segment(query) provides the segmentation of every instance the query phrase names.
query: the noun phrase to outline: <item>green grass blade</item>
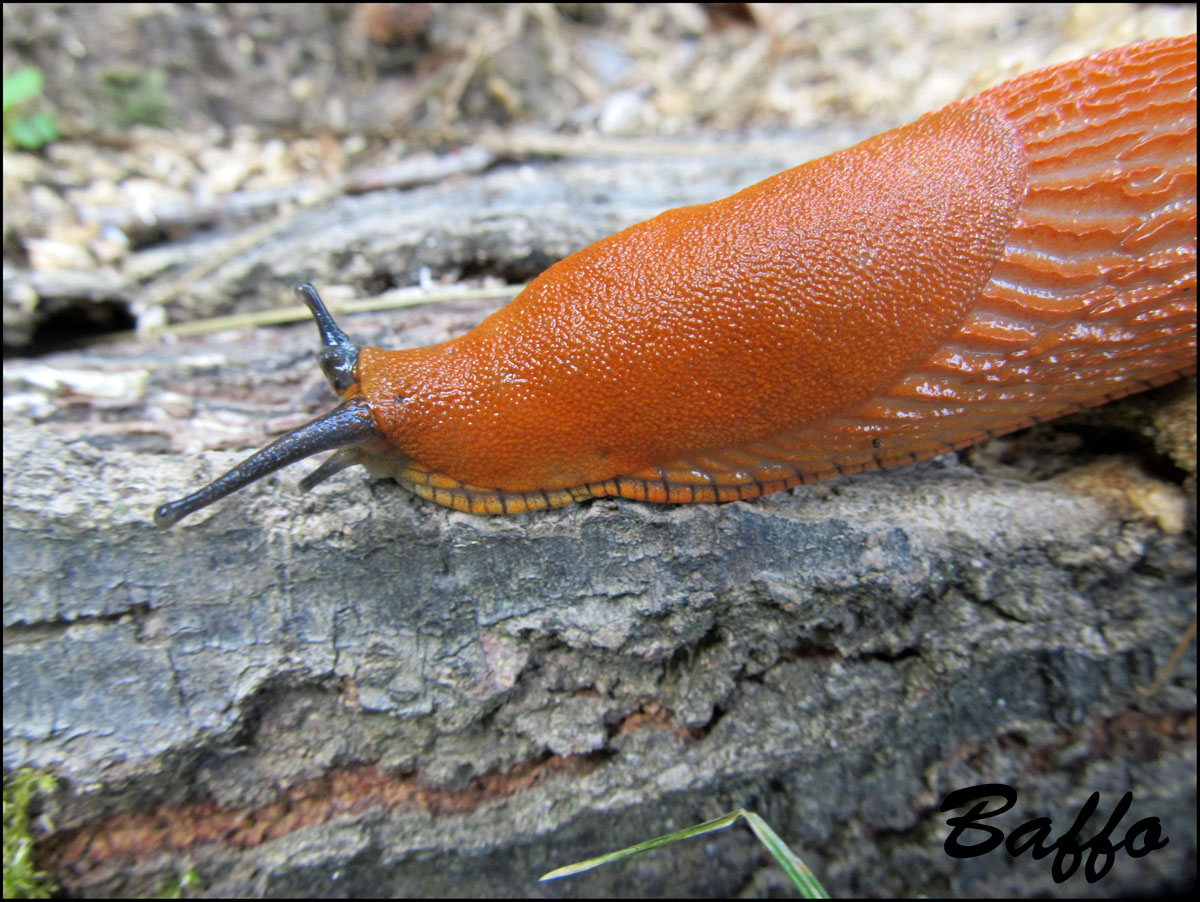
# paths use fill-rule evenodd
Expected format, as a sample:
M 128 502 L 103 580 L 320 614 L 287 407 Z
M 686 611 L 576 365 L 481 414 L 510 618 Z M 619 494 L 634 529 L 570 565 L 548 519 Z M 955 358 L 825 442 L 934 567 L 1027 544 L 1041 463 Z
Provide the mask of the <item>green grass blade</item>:
M 743 813 L 740 809 L 721 817 L 671 833 L 654 838 L 620 850 L 553 870 L 539 878 L 539 882 L 550 880 L 583 872 L 607 863 L 620 860 L 678 841 L 728 827 Z
M 581 873 L 604 864 L 624 859 L 668 844 L 727 827 L 743 816 L 754 833 L 779 864 L 804 898 L 829 899 L 829 895 L 814 874 L 790 849 L 766 822 L 758 814 L 742 809 L 738 809 L 718 818 L 655 838 L 620 850 L 559 868 L 541 876 L 540 882 Z
M 805 898 L 830 899 L 828 893 L 813 873 L 790 849 L 766 822 L 755 813 L 742 810 L 737 813 L 743 814 L 754 833 L 772 855 Z

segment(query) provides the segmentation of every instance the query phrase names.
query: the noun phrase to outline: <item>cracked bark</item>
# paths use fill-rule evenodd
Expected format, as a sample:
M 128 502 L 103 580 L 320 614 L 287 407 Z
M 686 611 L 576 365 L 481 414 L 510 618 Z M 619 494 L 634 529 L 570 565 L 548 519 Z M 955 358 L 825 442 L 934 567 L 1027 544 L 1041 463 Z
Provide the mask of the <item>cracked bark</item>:
M 1135 793 L 1134 818 L 1159 816 L 1171 844 L 1139 860 L 1121 856 L 1109 877 L 1081 891 L 1114 894 L 1184 886 L 1195 877 L 1195 648 L 1159 694 L 1142 697 L 1194 614 L 1193 484 L 1138 443 L 1115 454 L 1110 423 L 1129 415 L 1158 435 L 1179 435 L 1195 383 L 1132 398 L 1119 407 L 903 470 L 857 475 L 746 503 L 673 508 L 610 500 L 522 517 L 479 518 L 442 510 L 351 470 L 305 496 L 295 491 L 303 465 L 264 481 L 163 534 L 148 519 L 156 502 L 183 494 L 330 402 L 311 356 L 311 325 L 210 338 L 121 345 L 42 357 L 40 366 L 115 375 L 138 387 L 118 398 L 36 390 L 23 362 L 5 366 L 5 763 L 46 767 L 65 781 L 40 858 L 74 894 L 151 892 L 182 863 L 193 863 L 214 894 L 461 895 L 719 895 L 768 890 L 781 880 L 745 833 L 719 834 L 555 885 L 533 884 L 548 869 L 745 806 L 760 812 L 837 894 L 1027 895 L 1056 892 L 1047 863 L 995 854 L 961 863 L 946 857 L 940 799 L 951 789 L 982 782 L 1012 782 L 1021 794 L 1008 826 L 1044 813 L 1064 828 L 1090 792 Z M 342 199 L 197 288 L 197 297 L 241 297 L 255 274 L 291 284 L 311 260 L 334 260 L 356 209 L 355 247 L 383 245 L 390 217 L 442 196 L 446 211 L 495 193 L 503 172 L 453 190 Z M 414 346 L 462 332 L 491 308 L 466 303 L 345 320 L 353 337 L 384 346 Z M 550 211 L 522 238 L 538 248 L 562 239 Z M 621 223 L 604 214 L 588 224 L 601 235 Z M 1174 459 L 1193 473 L 1186 449 Z

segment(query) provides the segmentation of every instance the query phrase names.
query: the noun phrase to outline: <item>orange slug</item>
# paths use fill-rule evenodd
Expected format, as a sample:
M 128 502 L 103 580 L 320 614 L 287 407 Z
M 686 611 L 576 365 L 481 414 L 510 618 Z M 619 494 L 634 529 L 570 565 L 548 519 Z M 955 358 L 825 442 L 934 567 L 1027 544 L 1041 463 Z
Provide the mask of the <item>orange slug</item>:
M 1194 35 L 1131 45 L 1021 76 L 848 149 L 799 166 L 710 204 L 673 209 L 584 249 L 549 268 L 508 305 L 460 338 L 412 351 L 357 347 L 337 328 L 311 285 L 299 286 L 322 334 L 321 367 L 343 402 L 334 411 L 284 436 L 193 495 L 158 508 L 154 520 L 164 527 L 270 472 L 322 450 L 342 449 L 300 483 L 306 489 L 355 462 L 394 478 L 424 498 L 470 513 L 520 513 L 608 495 L 668 503 L 745 499 L 839 474 L 906 464 L 1193 373 L 1196 365 L 1196 40 Z

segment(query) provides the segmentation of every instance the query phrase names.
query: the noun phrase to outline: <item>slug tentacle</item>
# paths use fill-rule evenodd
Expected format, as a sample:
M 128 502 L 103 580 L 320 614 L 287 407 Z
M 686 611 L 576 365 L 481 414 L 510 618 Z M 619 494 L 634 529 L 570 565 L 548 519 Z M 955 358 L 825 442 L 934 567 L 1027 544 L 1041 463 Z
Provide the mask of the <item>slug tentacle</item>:
M 349 467 L 364 463 L 365 453 L 362 448 L 354 447 L 341 449 L 321 463 L 318 468 L 302 479 L 299 484 L 301 491 L 307 492 L 322 482 Z
M 323 348 L 318 357 L 322 372 L 338 394 L 342 395 L 357 383 L 355 375 L 360 349 L 337 325 L 314 287 L 307 282 L 298 286 L 295 290 L 305 302 L 313 316 L 321 336 Z
M 155 524 L 164 528 L 172 526 L 182 518 L 273 472 L 309 456 L 328 450 L 366 443 L 378 438 L 369 403 L 365 398 L 357 397 L 345 401 L 334 410 L 279 438 L 198 491 L 180 500 L 161 505 L 154 513 Z

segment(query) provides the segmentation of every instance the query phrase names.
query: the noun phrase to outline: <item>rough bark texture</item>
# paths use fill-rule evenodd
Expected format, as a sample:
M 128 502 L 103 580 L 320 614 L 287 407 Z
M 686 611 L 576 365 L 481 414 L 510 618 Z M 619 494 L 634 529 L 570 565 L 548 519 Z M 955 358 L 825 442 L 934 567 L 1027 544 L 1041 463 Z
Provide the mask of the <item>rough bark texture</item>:
M 5 766 L 43 766 L 63 779 L 39 858 L 73 894 L 153 893 L 170 874 L 194 865 L 210 893 L 238 895 L 727 895 L 776 891 L 784 878 L 741 827 L 551 885 L 533 882 L 544 871 L 745 806 L 761 813 L 836 894 L 1109 895 L 1186 887 L 1195 877 L 1195 646 L 1160 691 L 1144 696 L 1194 615 L 1194 450 L 1172 450 L 1180 471 L 1132 440 L 1117 449 L 1112 428 L 1052 426 L 904 470 L 858 475 L 747 503 L 673 508 L 609 500 L 536 515 L 491 519 L 447 512 L 352 470 L 304 496 L 293 488 L 305 466 L 266 480 L 163 534 L 149 522 L 153 505 L 196 488 L 269 438 L 331 404 L 311 355 L 313 328 L 300 326 L 163 343 L 131 343 L 6 365 L 4 464 Z M 479 243 L 452 251 L 457 259 L 521 259 L 520 247 L 569 249 L 674 203 L 727 194 L 719 184 L 689 184 L 686 162 L 666 176 L 628 175 L 609 212 L 587 219 L 571 193 L 516 197 L 521 175 L 503 171 L 459 185 L 345 199 L 299 216 L 290 227 L 213 275 L 196 293 L 232 296 L 330 271 L 349 281 L 362 260 L 399 273 L 405 248 L 433 248 L 432 233 Z M 1000 827 L 1048 814 L 1061 834 L 1093 790 L 1104 797 L 1085 834 L 1098 831 L 1125 790 L 1135 798 L 1113 841 L 1140 818 L 1158 817 L 1170 845 L 1136 860 L 1122 852 L 1102 882 L 1052 883 L 1049 862 L 997 852 L 964 862 L 947 857 L 941 800 L 949 790 L 984 782 L 1012 783 L 1021 796 Z M 422 345 L 468 329 L 489 306 L 460 304 L 345 320 L 353 337 L 384 346 Z M 1124 410 L 1155 435 L 1194 436 L 1194 383 L 1126 400 Z M 405 211 L 420 208 L 433 227 L 404 226 Z M 734 186 L 755 176 L 732 164 L 723 175 Z M 586 194 L 588 179 L 568 170 L 561 181 Z

